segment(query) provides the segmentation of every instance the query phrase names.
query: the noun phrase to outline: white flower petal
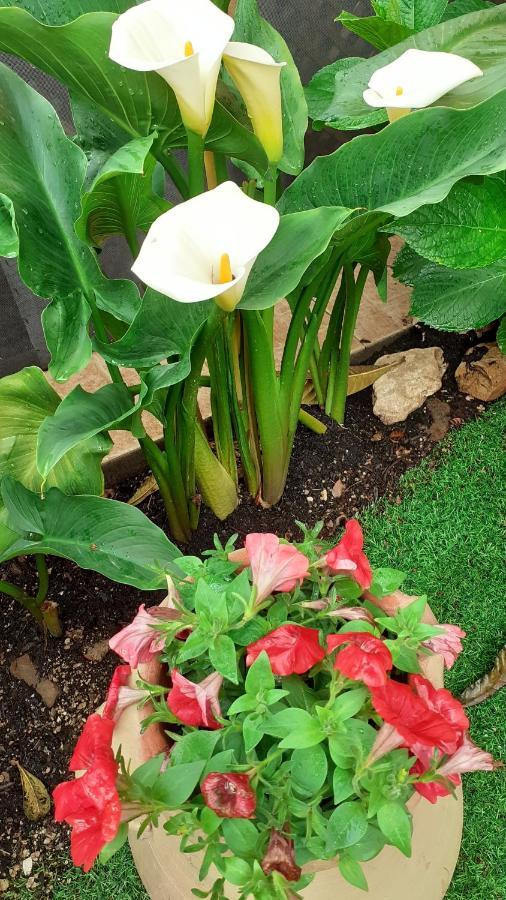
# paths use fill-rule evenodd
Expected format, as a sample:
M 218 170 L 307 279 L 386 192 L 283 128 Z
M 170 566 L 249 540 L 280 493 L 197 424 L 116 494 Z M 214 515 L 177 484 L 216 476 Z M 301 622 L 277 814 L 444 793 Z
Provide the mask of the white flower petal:
M 375 107 L 381 106 L 389 108 L 423 108 L 433 103 L 446 94 L 467 81 L 484 73 L 472 62 L 455 54 L 440 52 L 424 51 L 412 48 L 391 63 L 375 71 L 363 96 L 366 103 Z
M 237 86 L 245 102 L 254 131 L 265 150 L 270 162 L 278 162 L 283 152 L 283 137 L 280 74 L 285 62 L 278 63 L 262 48 L 242 42 L 230 42 L 225 49 L 223 60 L 225 67 Z
M 132 270 L 146 285 L 181 302 L 195 302 L 223 295 L 229 309 L 237 303 L 242 295 L 251 268 L 257 256 L 272 239 L 279 224 L 279 213 L 273 207 L 248 198 L 235 183 L 227 182 L 212 190 L 177 206 L 160 216 L 151 227 Z M 224 284 L 217 283 L 222 254 L 228 254 L 234 279 Z
M 223 51 L 232 33 L 234 26 L 233 18 L 220 11 L 210 0 L 147 0 L 119 16 L 113 25 L 109 54 L 111 59 L 128 68 L 140 71 L 157 71 L 175 91 L 184 122 L 190 128 L 203 134 L 207 131 L 212 117 L 217 80 Z M 190 43 L 194 53 L 186 57 L 186 50 Z

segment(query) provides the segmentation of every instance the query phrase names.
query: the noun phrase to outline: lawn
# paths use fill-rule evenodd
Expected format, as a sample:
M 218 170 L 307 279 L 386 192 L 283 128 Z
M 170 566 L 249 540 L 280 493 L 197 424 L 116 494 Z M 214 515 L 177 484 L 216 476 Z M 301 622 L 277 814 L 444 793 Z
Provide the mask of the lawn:
M 457 693 L 492 667 L 495 656 L 506 641 L 505 587 L 503 554 L 506 513 L 505 492 L 506 460 L 503 443 L 506 426 L 506 402 L 496 404 L 480 419 L 455 433 L 435 451 L 435 456 L 407 474 L 401 483 L 401 504 L 378 504 L 362 514 L 368 554 L 374 564 L 394 566 L 408 572 L 406 591 L 427 594 L 439 621 L 458 623 L 466 630 L 465 652 L 448 675 L 447 686 Z M 504 827 L 500 814 L 506 807 L 506 777 L 503 771 L 494 774 L 478 773 L 465 777 L 465 822 L 463 842 L 458 867 L 445 900 L 506 900 L 506 874 L 503 863 Z M 146 896 L 134 870 L 128 850 L 122 850 L 105 869 L 99 867 L 87 876 L 73 869 L 61 877 L 53 900 L 143 900 Z M 469 711 L 473 739 L 498 757 L 505 756 L 506 690 Z M 7 896 L 20 900 L 34 895 L 21 892 Z

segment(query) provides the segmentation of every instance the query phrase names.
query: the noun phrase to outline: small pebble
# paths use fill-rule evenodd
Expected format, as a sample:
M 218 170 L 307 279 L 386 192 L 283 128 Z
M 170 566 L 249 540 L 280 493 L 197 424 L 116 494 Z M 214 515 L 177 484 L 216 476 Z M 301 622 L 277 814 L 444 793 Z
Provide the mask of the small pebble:
M 33 859 L 29 856 L 23 860 L 22 865 L 23 873 L 26 877 L 30 876 L 32 871 L 33 865 Z

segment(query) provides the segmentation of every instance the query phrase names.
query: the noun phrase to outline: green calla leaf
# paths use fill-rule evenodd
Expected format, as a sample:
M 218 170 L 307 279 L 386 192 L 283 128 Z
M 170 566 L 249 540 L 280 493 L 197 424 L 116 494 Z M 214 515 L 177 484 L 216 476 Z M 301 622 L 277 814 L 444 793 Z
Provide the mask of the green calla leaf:
M 503 316 L 500 323 L 498 328 L 496 337 L 497 343 L 503 354 L 506 354 L 506 316 Z
M 36 457 L 38 434 L 45 421 L 50 420 L 58 410 L 61 400 L 48 383 L 41 370 L 35 367 L 28 367 L 19 372 L 0 379 L 0 407 L 2 411 L 0 418 L 0 478 L 11 474 L 27 489 L 38 492 L 42 489 L 43 477 L 37 468 Z M 79 438 L 74 442 L 70 451 L 60 455 L 45 482 L 45 488 L 55 486 L 67 494 L 102 494 L 104 485 L 101 461 L 112 445 L 108 436 L 96 434 Z M 0 499 L 0 515 L 4 520 L 3 505 Z
M 168 539 L 164 533 L 137 508 L 121 502 L 88 495 L 68 496 L 56 488 L 50 488 L 43 497 L 28 490 L 9 475 L 2 480 L 2 496 L 9 515 L 9 523 L 21 536 L 8 550 L 7 558 L 30 553 L 46 553 L 71 559 L 82 568 L 96 571 L 115 581 L 145 590 L 156 590 L 165 587 L 167 573 L 179 575 L 175 561 L 181 553 Z
M 438 204 L 422 207 L 407 216 L 396 221 L 394 229 L 418 254 L 434 262 L 453 268 L 475 268 L 488 265 L 506 257 L 506 182 L 490 176 L 479 183 L 465 182 L 457 184 L 446 198 Z
M 132 413 L 133 407 L 131 394 L 123 384 L 107 384 L 93 393 L 87 393 L 79 385 L 63 399 L 53 415 L 49 415 L 43 422 L 38 432 L 37 449 L 37 466 L 41 475 L 45 479 L 62 457 L 80 443 L 118 425 Z
M 277 166 L 284 172 L 294 175 L 300 172 L 304 163 L 304 138 L 308 123 L 307 106 L 298 71 L 288 47 L 281 35 L 260 14 L 257 0 L 237 0 L 234 16 L 235 29 L 231 40 L 254 44 L 263 48 L 278 62 L 286 62 L 281 72 L 282 109 L 284 144 L 283 157 Z
M 448 4 L 448 0 L 372 0 L 372 4 L 378 16 L 386 20 L 401 24 L 415 31 L 420 31 L 436 24 L 440 21 Z
M 423 50 L 452 52 L 471 60 L 483 70 L 483 76 L 469 81 L 437 100 L 434 105 L 464 109 L 477 105 L 503 89 L 506 79 L 506 5 L 502 4 L 486 10 L 482 10 L 444 22 L 412 36 L 377 55 L 352 66 L 343 66 L 343 60 L 338 60 L 315 74 L 306 92 L 310 117 L 317 123 L 340 129 L 354 130 L 387 121 L 386 110 L 372 110 L 363 99 L 363 94 L 374 71 L 388 64 L 413 47 Z M 428 0 L 428 5 L 435 8 L 436 4 Z
M 124 235 L 130 243 L 131 248 L 135 249 L 137 242 L 137 230 L 147 232 L 153 221 L 170 208 L 170 204 L 153 191 L 153 179 L 156 161 L 149 153 L 156 135 L 151 135 L 145 138 L 138 138 L 121 147 L 109 157 L 97 173 L 82 199 L 83 211 L 76 223 L 76 232 L 83 241 L 88 241 L 99 248 L 108 237 L 120 234 Z
M 132 314 L 140 302 L 137 288 L 132 281 L 110 281 L 103 275 L 91 250 L 77 238 L 73 228 L 81 207 L 80 194 L 86 168 L 86 156 L 65 134 L 54 110 L 49 103 L 6 66 L 0 65 L 0 128 L 2 147 L 0 162 L 0 189 L 10 200 L 15 213 L 19 242 L 18 265 L 21 278 L 35 294 L 53 301 L 43 314 L 43 326 L 52 357 L 50 370 L 56 379 L 63 381 L 86 365 L 91 355 L 91 343 L 86 329 L 90 313 L 89 301 L 94 296 L 98 304 L 121 319 Z M 24 12 L 20 10 L 3 10 L 10 13 Z
M 336 20 L 348 30 L 366 41 L 379 50 L 387 49 L 409 37 L 413 32 L 412 28 L 394 21 L 388 21 L 378 16 L 370 16 L 362 17 L 343 10 Z
M 74 20 L 86 13 L 97 11 L 108 11 L 120 14 L 142 0 L 2 0 L 2 7 L 21 7 L 41 22 L 48 25 L 61 25 Z
M 239 305 L 241 309 L 259 310 L 270 307 L 283 298 L 298 285 L 302 276 L 311 263 L 326 250 L 336 229 L 350 217 L 352 210 L 335 205 L 281 216 L 278 229 L 272 240 L 259 256 L 248 279 L 244 294 Z
M 452 0 L 454 1 L 449 3 L 442 17 L 442 21 L 447 21 L 453 18 L 481 10 L 491 9 L 495 4 L 486 0 Z
M 502 171 L 506 166 L 506 90 L 468 111 L 437 108 L 417 111 L 399 120 L 376 134 L 357 137 L 328 156 L 318 158 L 288 187 L 277 206 L 283 214 L 323 206 L 341 206 L 369 210 L 344 224 L 340 237 L 361 226 L 368 238 L 371 228 L 383 224 L 379 213 L 404 217 L 421 206 L 442 201 L 456 182 L 470 175 L 485 175 Z
M 18 237 L 15 225 L 15 215 L 12 203 L 8 197 L 0 194 L 0 256 L 7 258 L 12 258 L 17 256 L 18 250 Z

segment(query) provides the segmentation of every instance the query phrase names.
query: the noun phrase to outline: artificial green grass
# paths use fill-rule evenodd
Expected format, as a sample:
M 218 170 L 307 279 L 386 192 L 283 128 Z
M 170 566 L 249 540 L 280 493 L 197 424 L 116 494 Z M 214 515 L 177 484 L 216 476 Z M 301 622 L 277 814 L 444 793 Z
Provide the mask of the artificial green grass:
M 506 641 L 506 615 L 503 547 L 506 516 L 506 459 L 503 442 L 506 425 L 506 402 L 495 404 L 482 418 L 453 433 L 432 457 L 405 476 L 400 487 L 401 505 L 378 503 L 360 515 L 366 535 L 366 550 L 373 564 L 398 568 L 408 573 L 405 590 L 417 594 L 426 593 L 439 621 L 460 624 L 468 634 L 464 651 L 447 677 L 447 686 L 457 694 L 492 667 L 496 655 Z M 506 775 L 501 772 L 465 775 L 465 819 L 463 840 L 459 863 L 445 900 L 506 900 L 506 873 L 504 865 L 504 823 L 499 819 L 506 808 Z M 144 900 L 146 896 L 134 870 L 129 851 L 125 848 L 105 867 L 98 867 L 86 876 L 74 869 L 62 876 L 53 900 Z M 499 758 L 506 757 L 506 689 L 479 706 L 470 709 L 471 733 L 475 741 Z

